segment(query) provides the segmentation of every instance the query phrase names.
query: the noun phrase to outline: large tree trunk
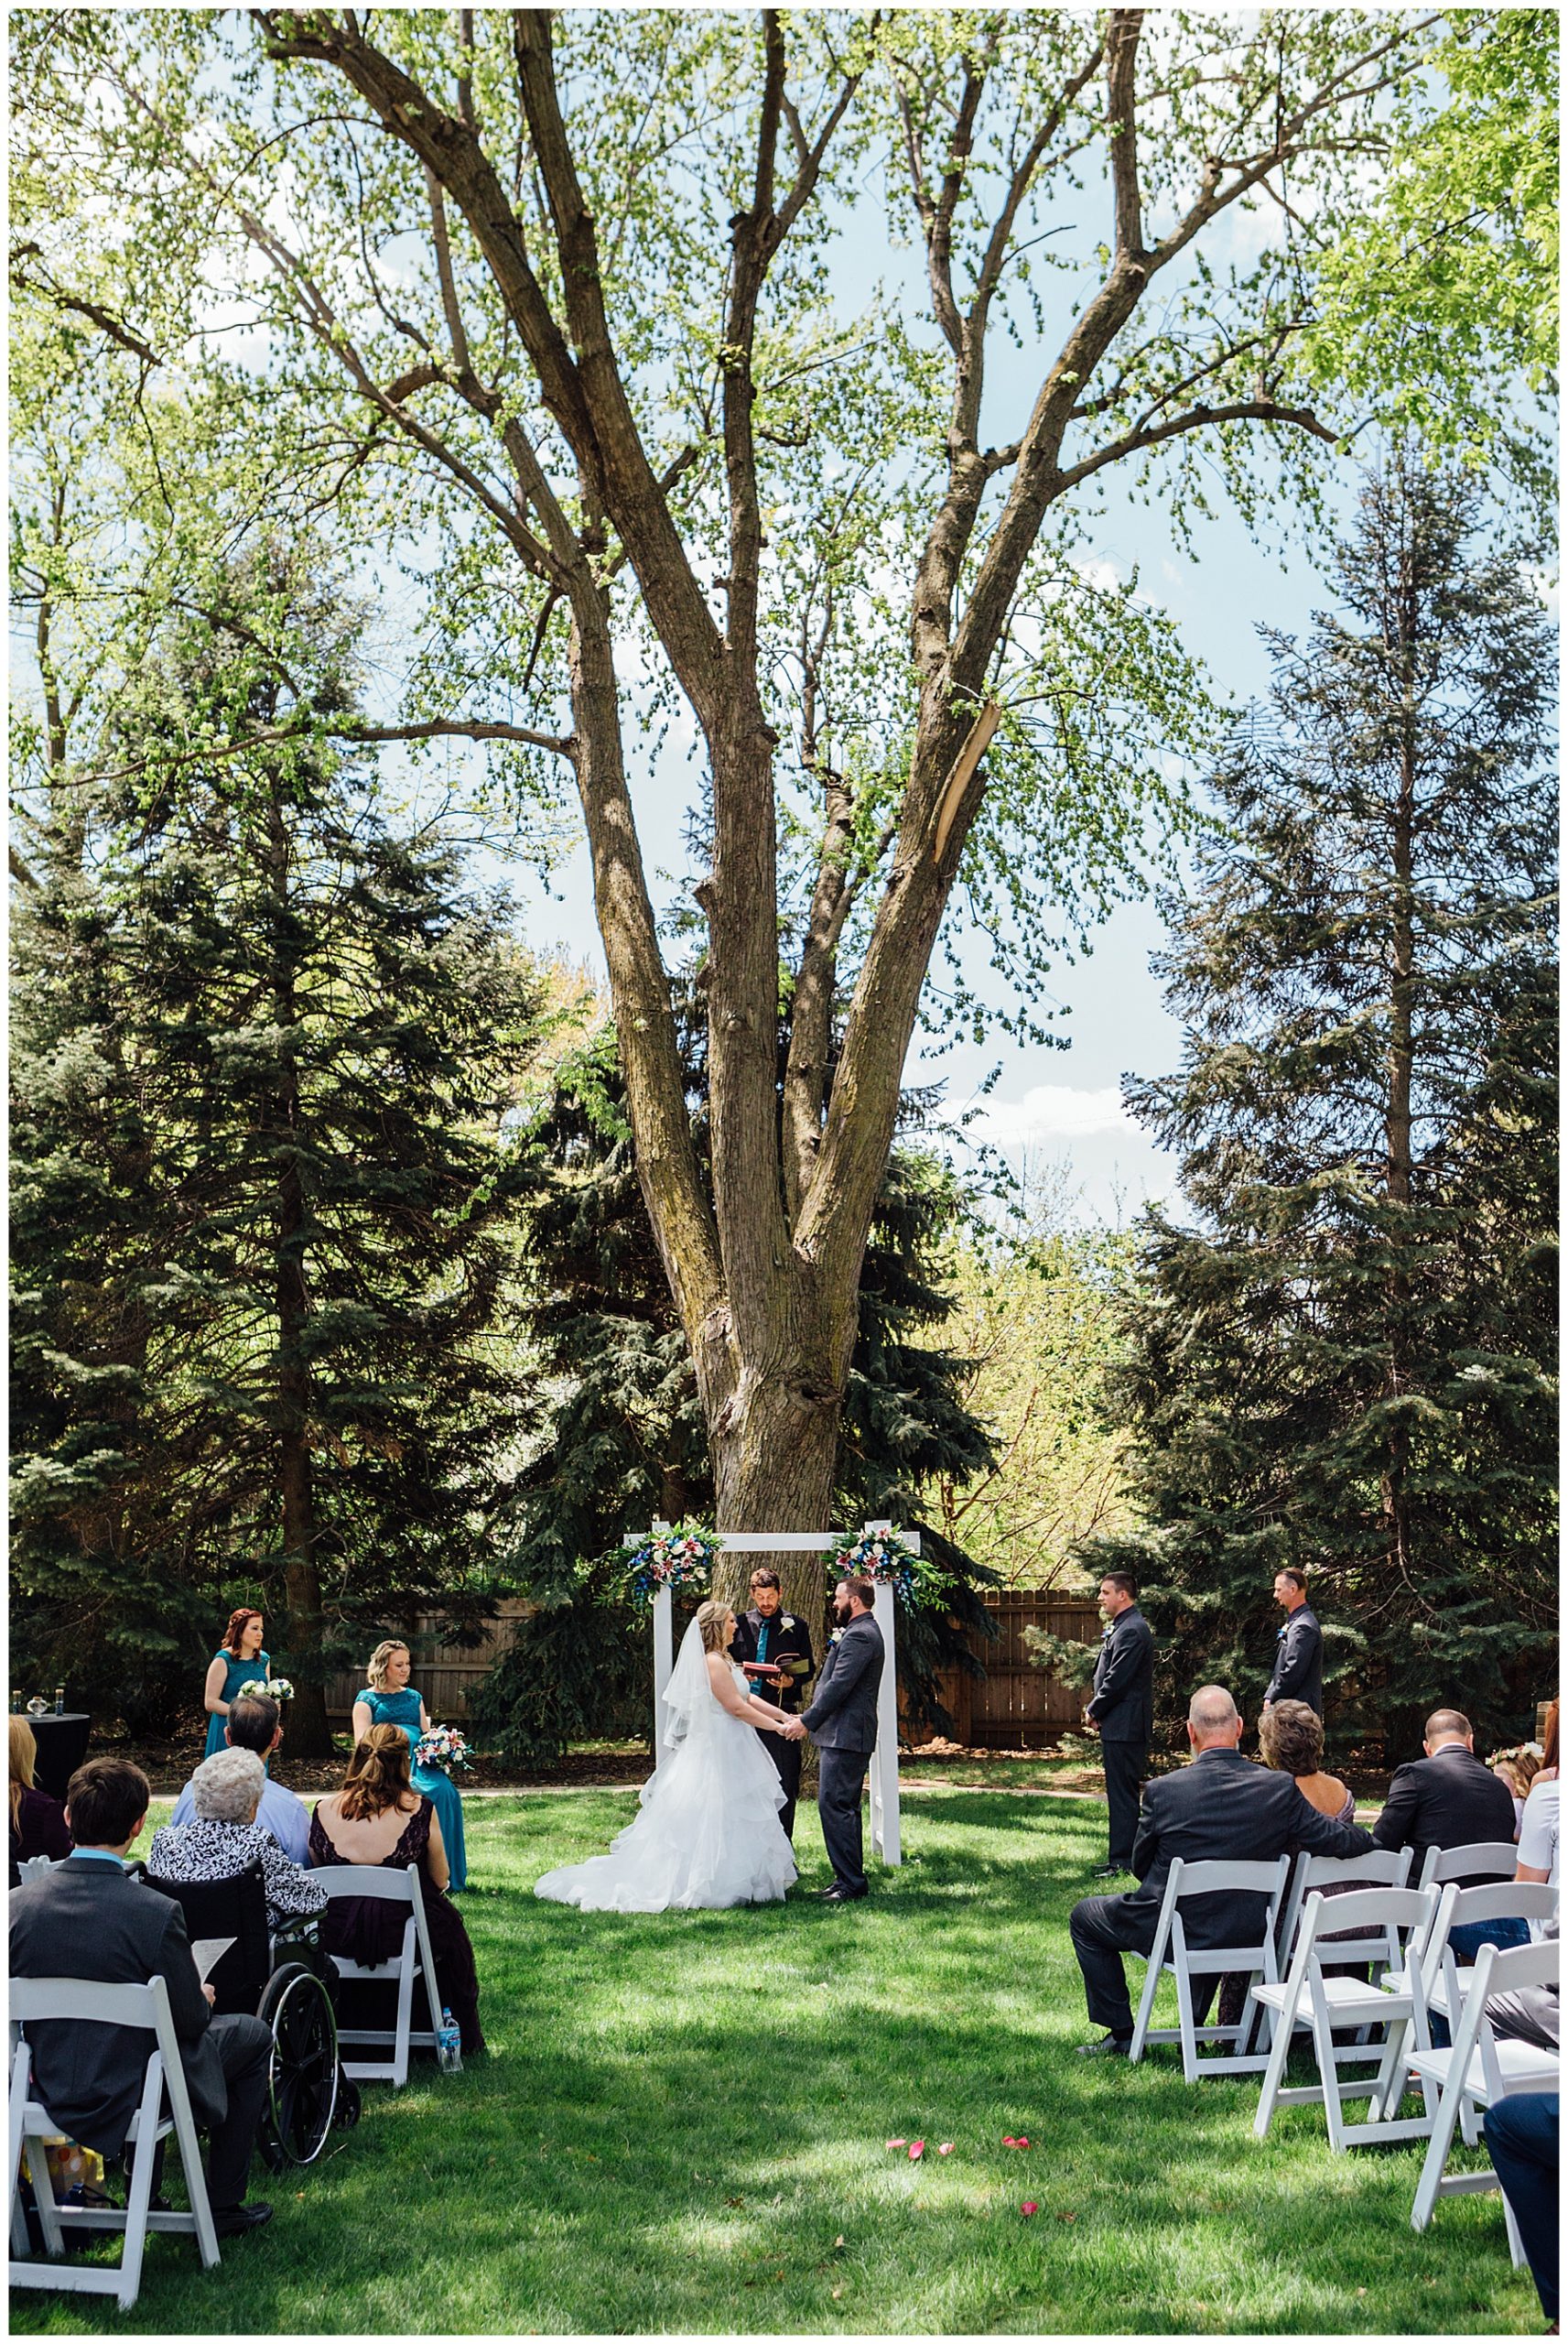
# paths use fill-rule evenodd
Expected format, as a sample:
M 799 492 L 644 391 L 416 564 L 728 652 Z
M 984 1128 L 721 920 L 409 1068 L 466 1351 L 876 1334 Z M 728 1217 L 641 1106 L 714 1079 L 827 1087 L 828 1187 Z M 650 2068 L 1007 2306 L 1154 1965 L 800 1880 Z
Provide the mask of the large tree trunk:
M 839 1525 L 830 1524 L 840 1411 L 837 1395 L 807 1394 L 797 1376 L 783 1373 L 766 1377 L 747 1376 L 710 1432 L 718 1527 L 728 1530 L 817 1532 Z M 825 1556 L 820 1549 L 724 1556 L 716 1568 L 713 1592 L 738 1611 L 746 1608 L 750 1574 L 760 1560 L 778 1570 L 784 1610 L 800 1613 L 810 1624 L 818 1658 L 826 1613 Z

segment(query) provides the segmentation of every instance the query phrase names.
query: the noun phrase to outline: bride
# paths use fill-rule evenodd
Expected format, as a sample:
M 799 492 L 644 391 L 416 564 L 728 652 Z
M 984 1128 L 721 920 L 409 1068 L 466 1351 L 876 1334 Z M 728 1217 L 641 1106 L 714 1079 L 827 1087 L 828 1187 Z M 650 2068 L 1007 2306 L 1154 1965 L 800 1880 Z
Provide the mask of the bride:
M 796 1875 L 792 1848 L 778 1818 L 784 1796 L 776 1770 L 752 1729 L 791 1722 L 785 1713 L 748 1692 L 742 1671 L 728 1656 L 736 1617 L 723 1602 L 708 1601 L 688 1628 L 663 1700 L 668 1712 L 663 1734 L 667 1759 L 640 1789 L 641 1812 L 605 1854 L 547 1872 L 535 1884 L 536 1896 L 591 1909 L 652 1913 L 670 1908 L 715 1907 L 782 1899 Z

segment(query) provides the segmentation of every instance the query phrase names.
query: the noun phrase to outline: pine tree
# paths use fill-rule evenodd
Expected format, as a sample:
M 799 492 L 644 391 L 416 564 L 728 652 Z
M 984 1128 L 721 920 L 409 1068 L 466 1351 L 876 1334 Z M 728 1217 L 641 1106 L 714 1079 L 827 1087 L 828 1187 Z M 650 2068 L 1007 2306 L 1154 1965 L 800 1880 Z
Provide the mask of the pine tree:
M 537 1456 L 517 1477 L 513 1571 L 542 1605 L 470 1704 L 489 1742 L 524 1757 L 556 1754 L 568 1741 L 647 1730 L 646 1624 L 616 1601 L 605 1560 L 627 1532 L 654 1518 L 713 1520 L 715 1493 L 694 1375 L 638 1187 L 612 1030 L 605 1027 L 564 1063 L 550 1107 L 532 1134 L 555 1175 L 530 1211 L 531 1338 L 549 1384 Z M 935 1691 L 938 1670 L 975 1666 L 969 1638 L 993 1633 L 978 1589 L 995 1580 L 924 1516 L 922 1492 L 939 1473 L 965 1481 L 993 1462 L 987 1432 L 960 1397 L 966 1366 L 931 1340 L 953 1308 L 935 1264 L 963 1213 L 953 1176 L 930 1155 L 904 1145 L 891 1159 L 861 1275 L 860 1337 L 851 1370 L 838 1468 L 836 1521 L 853 1526 L 875 1518 L 914 1528 L 952 1580 L 944 1602 L 900 1614 L 900 1680 L 914 1719 L 952 1728 Z M 699 1155 L 706 1164 L 700 1020 L 689 995 L 683 1036 Z M 814 1640 L 820 1654 L 826 1606 L 825 1581 L 815 1604 Z
M 1273 635 L 1273 717 L 1255 715 L 1214 787 L 1218 816 L 1189 895 L 1164 906 L 1174 941 L 1159 966 L 1187 1032 L 1180 1073 L 1129 1086 L 1134 1112 L 1180 1162 L 1198 1226 L 1152 1211 L 1122 1400 L 1136 1435 L 1148 1535 L 1095 1547 L 1093 1562 L 1132 1559 L 1152 1582 L 1150 1609 L 1164 1637 L 1172 1710 L 1205 1676 L 1230 1683 L 1255 1711 L 1273 1641 L 1272 1574 L 1283 1563 L 1308 1567 L 1325 1630 L 1330 1727 L 1340 1741 L 1380 1735 L 1390 1761 L 1411 1754 L 1426 1710 L 1454 1702 L 1488 1731 L 1517 1735 L 1554 1670 L 1556 1034 L 1554 811 L 1548 735 L 1553 667 L 1549 626 L 1518 551 L 1488 541 L 1475 489 L 1398 455 L 1363 488 L 1358 532 L 1336 555 L 1339 603 L 1303 646 Z
M 254 1600 L 270 1614 L 269 1647 L 297 1685 L 290 1741 L 301 1754 L 326 1748 L 322 1678 L 394 1612 L 433 1599 L 477 1614 L 488 1576 L 482 1531 L 500 1457 L 519 1428 L 519 1395 L 493 1337 L 506 1317 L 517 1199 L 532 1177 L 502 1130 L 537 1033 L 538 984 L 507 937 L 503 905 L 475 895 L 438 841 L 394 832 L 350 755 L 309 741 L 208 761 L 189 745 L 349 704 L 359 617 L 276 554 L 228 576 L 208 616 L 173 629 L 145 672 L 80 858 L 40 859 L 40 884 L 17 908 L 12 1034 L 17 1475 L 14 1637 L 22 1671 L 60 1676 L 139 1725 L 189 1699 L 231 1601 Z

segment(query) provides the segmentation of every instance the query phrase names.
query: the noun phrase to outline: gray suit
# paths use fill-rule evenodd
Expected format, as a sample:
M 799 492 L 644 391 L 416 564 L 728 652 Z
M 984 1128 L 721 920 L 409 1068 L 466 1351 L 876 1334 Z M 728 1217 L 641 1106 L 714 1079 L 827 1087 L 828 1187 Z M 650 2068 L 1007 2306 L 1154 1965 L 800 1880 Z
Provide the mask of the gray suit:
M 32 1978 L 69 1977 L 107 1983 L 145 1983 L 157 1975 L 164 1979 L 196 2125 L 210 2133 L 209 2191 L 215 2209 L 240 2204 L 265 2091 L 271 2032 L 260 2020 L 243 2016 L 213 2017 L 201 1989 L 180 1907 L 107 1861 L 77 1855 L 10 1894 L 9 1942 L 12 1974 Z M 60 2131 L 111 2158 L 120 2154 L 144 2088 L 146 2064 L 156 2040 L 149 2032 L 60 2020 L 29 2025 L 35 2090 Z
M 818 1748 L 818 1806 L 825 1844 L 838 1885 L 852 1897 L 865 1895 L 869 1886 L 864 1872 L 860 1800 L 870 1756 L 877 1741 L 877 1703 L 886 1649 L 873 1616 L 867 1612 L 851 1620 L 837 1644 L 830 1644 L 810 1706 L 803 1713 L 803 1722 Z

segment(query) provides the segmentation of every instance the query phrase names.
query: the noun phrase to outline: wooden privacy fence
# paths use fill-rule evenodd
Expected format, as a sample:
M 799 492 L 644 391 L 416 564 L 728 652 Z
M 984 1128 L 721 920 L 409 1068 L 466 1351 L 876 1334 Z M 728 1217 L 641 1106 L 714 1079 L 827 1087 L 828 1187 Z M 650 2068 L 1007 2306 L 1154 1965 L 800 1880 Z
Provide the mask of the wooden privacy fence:
M 537 1605 L 520 1598 L 501 1601 L 496 1617 L 483 1623 L 482 1640 L 474 1645 L 446 1645 L 439 1640 L 448 1622 L 445 1614 L 433 1612 L 416 1613 L 406 1628 L 413 1665 L 412 1680 L 422 1695 L 432 1721 L 461 1723 L 466 1716 L 468 1688 L 481 1680 L 503 1652 L 511 1646 L 519 1622 L 538 1609 Z M 330 1723 L 343 1729 L 350 1725 L 353 1701 L 366 1683 L 363 1665 L 358 1670 L 344 1672 L 326 1680 L 326 1702 Z M 387 1634 L 405 1633 L 401 1622 L 389 1625 Z M 374 1644 L 378 1638 L 367 1643 L 366 1660 Z
M 1025 1625 L 1035 1625 L 1065 1639 L 1097 1643 L 1103 1624 L 1092 1600 L 1010 1590 L 991 1595 L 986 1603 L 1000 1630 L 996 1642 L 975 1638 L 972 1648 L 988 1673 L 983 1680 L 948 1670 L 938 1680 L 940 1698 L 957 1720 L 957 1739 L 968 1746 L 1000 1749 L 1039 1748 L 1078 1724 L 1086 1693 L 1050 1677 L 1032 1662 L 1022 1633 Z M 433 1720 L 461 1724 L 466 1715 L 466 1695 L 514 1641 L 518 1623 L 537 1607 L 516 1598 L 501 1603 L 480 1644 L 456 1648 L 440 1644 L 444 1617 L 436 1612 L 416 1614 L 408 1629 L 416 1683 Z M 327 1680 L 329 1720 L 339 1728 L 348 1727 L 354 1698 L 365 1682 L 362 1668 Z
M 975 1638 L 970 1645 L 988 1674 L 980 1680 L 957 1671 L 944 1672 L 938 1682 L 941 1698 L 956 1719 L 956 1739 L 966 1746 L 996 1749 L 1040 1748 L 1079 1724 L 1087 1690 L 1065 1685 L 1033 1664 L 1023 1638 L 1024 1627 L 1034 1626 L 1065 1639 L 1097 1644 L 1103 1626 L 1097 1604 L 1089 1598 L 1008 1590 L 988 1595 L 985 1603 L 1000 1632 L 994 1643 Z

